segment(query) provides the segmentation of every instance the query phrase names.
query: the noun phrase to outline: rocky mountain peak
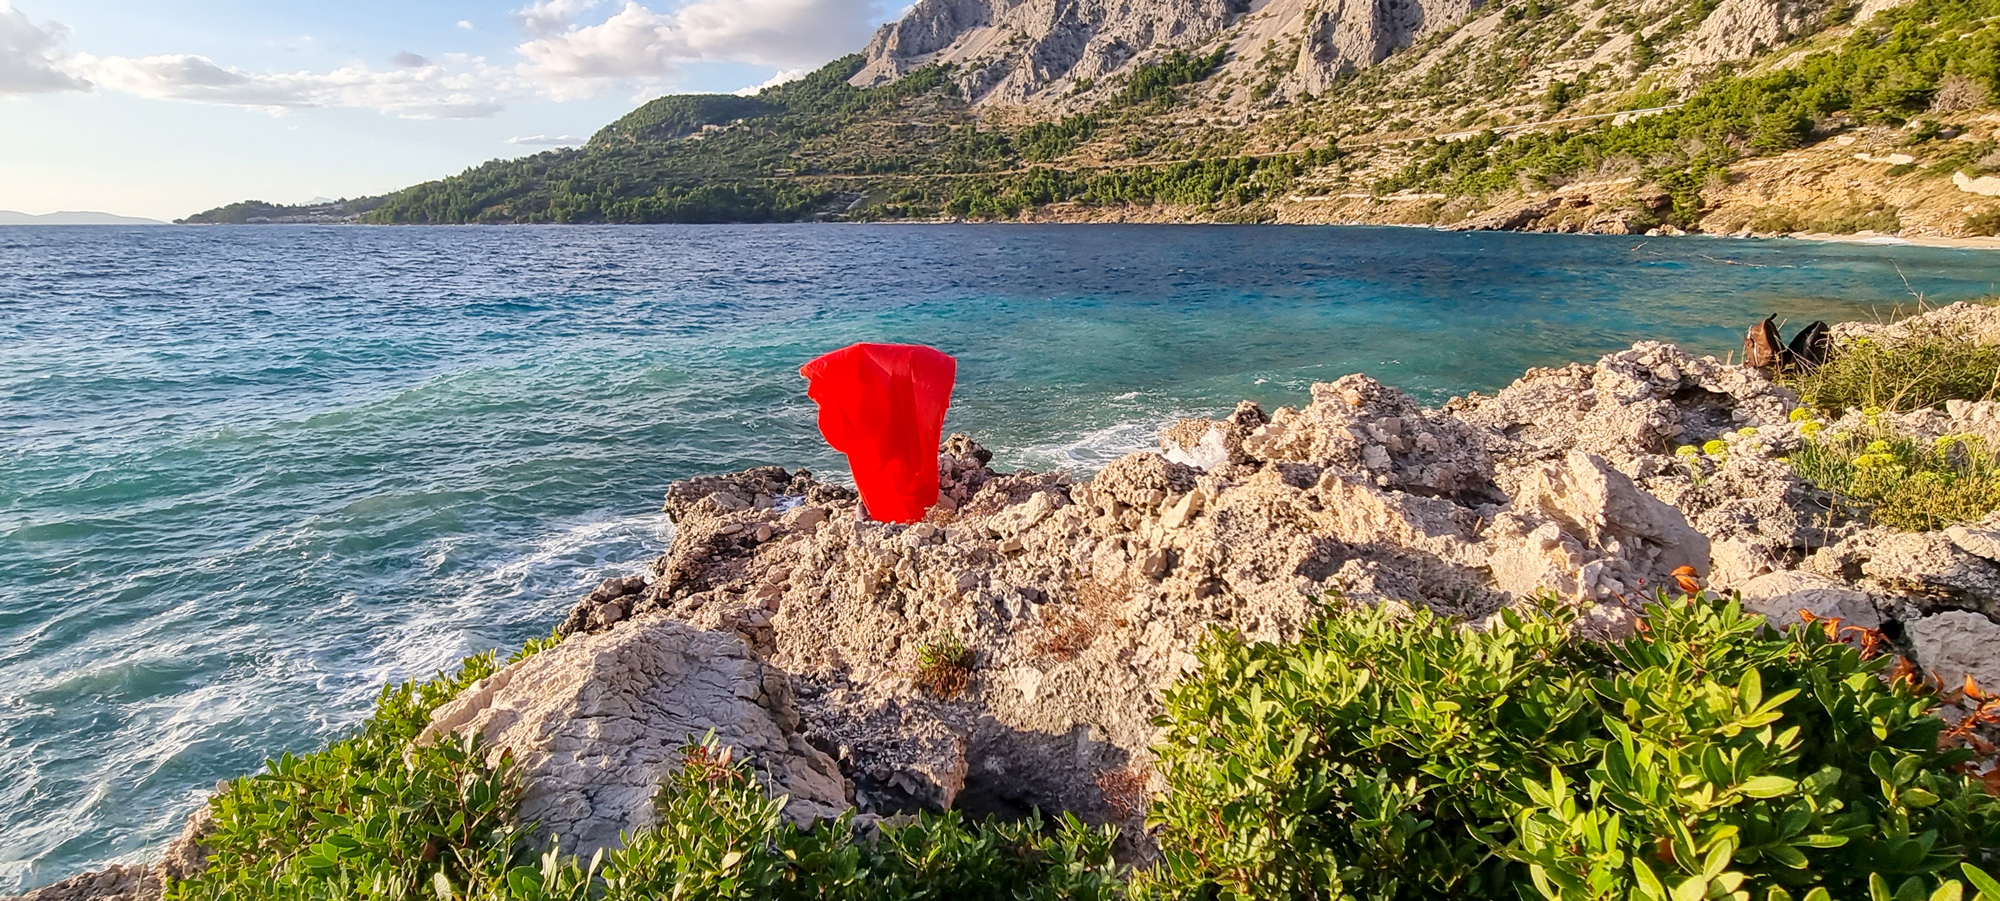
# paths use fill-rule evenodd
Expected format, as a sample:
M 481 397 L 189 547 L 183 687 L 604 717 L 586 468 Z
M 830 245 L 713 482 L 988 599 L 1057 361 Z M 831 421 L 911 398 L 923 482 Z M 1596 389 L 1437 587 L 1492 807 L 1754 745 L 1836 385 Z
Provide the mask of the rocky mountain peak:
M 1728 0 L 1707 4 L 1629 0 L 1554 0 L 1508 3 L 1485 0 L 931 0 L 919 0 L 904 18 L 881 28 L 864 53 L 866 63 L 851 80 L 858 86 L 884 85 L 924 65 L 951 64 L 967 97 L 979 104 L 1086 106 L 1112 95 L 1133 66 L 1156 61 L 1175 50 L 1226 50 L 1220 81 L 1265 86 L 1260 94 L 1296 97 L 1321 95 L 1346 77 L 1384 62 L 1399 51 L 1441 35 L 1460 52 L 1504 39 L 1512 22 L 1552 15 L 1566 17 L 1571 33 L 1610 34 L 1596 43 L 1632 65 L 1631 38 L 1615 37 L 1617 28 L 1672 47 L 1658 47 L 1669 64 L 1692 71 L 1761 54 L 1821 28 L 1828 4 L 1825 0 Z M 1512 59 L 1498 46 L 1485 49 Z M 1609 62 L 1597 53 L 1588 62 Z

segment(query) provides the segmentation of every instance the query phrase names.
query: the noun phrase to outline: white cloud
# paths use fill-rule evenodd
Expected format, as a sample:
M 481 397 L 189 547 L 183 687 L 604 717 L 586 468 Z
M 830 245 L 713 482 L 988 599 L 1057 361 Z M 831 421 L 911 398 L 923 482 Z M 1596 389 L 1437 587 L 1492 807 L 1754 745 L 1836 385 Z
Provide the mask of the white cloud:
M 754 95 L 766 89 L 797 80 L 812 72 L 812 70 L 803 68 L 781 70 L 771 78 L 760 84 L 739 89 L 733 93 L 742 96 L 749 96 Z
M 535 146 L 575 146 L 585 143 L 585 140 L 568 135 L 555 136 L 541 135 L 515 137 L 507 139 L 506 143 L 512 145 Z
M 677 75 L 675 61 L 689 58 L 693 52 L 675 36 L 670 20 L 635 2 L 628 2 L 624 8 L 601 24 L 568 30 L 524 43 L 517 48 L 524 58 L 523 73 L 547 85 L 553 95 L 564 96 L 597 93 L 606 82 L 660 79 Z
M 650 84 L 676 77 L 680 63 L 707 61 L 747 62 L 791 69 L 810 67 L 863 46 L 884 13 L 883 0 L 694 0 L 668 13 L 659 13 L 635 0 L 627 0 L 620 10 L 597 25 L 574 25 L 575 14 L 596 0 L 544 0 L 516 14 L 535 37 L 516 48 L 524 59 L 520 73 L 543 86 L 544 92 L 558 98 L 593 95 L 616 83 Z
M 0 0 L 0 95 L 89 90 L 96 86 L 144 97 L 247 107 L 273 112 L 334 107 L 369 109 L 407 118 L 474 118 L 494 115 L 506 100 L 539 95 L 558 100 L 596 96 L 612 88 L 629 88 L 642 97 L 657 95 L 679 82 L 681 65 L 702 62 L 769 64 L 782 70 L 767 86 L 795 78 L 828 59 L 862 46 L 886 9 L 886 0 L 689 0 L 662 13 L 637 0 L 629 0 L 594 24 L 583 18 L 605 0 L 534 0 L 512 15 L 526 33 L 514 65 L 491 65 L 481 58 L 452 54 L 431 58 L 406 50 L 394 55 L 387 70 L 356 62 L 330 71 L 261 72 L 242 70 L 196 54 L 173 53 L 139 57 L 68 55 L 60 47 L 69 30 L 56 22 L 37 26 L 7 0 Z
M 406 118 L 430 119 L 487 117 L 502 108 L 491 90 L 497 73 L 477 60 L 469 71 L 450 71 L 434 62 L 382 72 L 356 65 L 325 72 L 255 73 L 224 67 L 199 55 L 175 54 L 138 58 L 77 56 L 71 65 L 105 87 L 144 97 L 249 107 L 273 112 L 314 107 L 344 107 L 372 109 Z
M 66 27 L 56 23 L 37 26 L 7 0 L 0 0 L 0 96 L 90 90 L 90 83 L 63 70 L 60 44 L 69 32 Z
M 465 30 L 473 30 L 475 26 L 473 21 L 468 19 L 462 19 L 457 22 L 458 27 Z
M 513 14 L 514 18 L 529 35 L 542 36 L 557 34 L 570 29 L 581 12 L 600 4 L 603 0 L 539 0 Z
M 843 54 L 855 52 L 865 46 L 883 15 L 884 7 L 880 0 L 697 0 L 679 9 L 674 15 L 688 42 L 705 59 L 756 63 L 786 67 L 816 66 Z

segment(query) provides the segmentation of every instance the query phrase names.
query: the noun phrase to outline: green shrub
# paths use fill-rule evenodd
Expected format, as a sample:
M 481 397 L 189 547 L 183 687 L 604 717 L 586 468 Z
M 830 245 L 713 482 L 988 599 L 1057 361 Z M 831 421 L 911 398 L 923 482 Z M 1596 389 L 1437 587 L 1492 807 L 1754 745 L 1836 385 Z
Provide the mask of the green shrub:
M 917 666 L 913 681 L 919 688 L 936 696 L 947 698 L 955 697 L 968 687 L 974 660 L 972 651 L 956 635 L 946 634 L 935 640 L 919 645 Z
M 171 901 L 334 901 L 338 899 L 488 899 L 498 901 L 648 901 L 652 899 L 996 899 L 1107 899 L 1123 895 L 1123 881 L 1110 853 L 1116 830 L 1090 828 L 1076 820 L 969 823 L 954 811 L 882 828 L 872 841 L 857 842 L 848 817 L 807 830 L 793 827 L 782 817 L 783 799 L 766 796 L 748 766 L 711 741 L 690 746 L 659 797 L 659 827 L 632 835 L 626 848 L 582 862 L 551 847 L 536 855 L 529 824 L 517 822 L 521 783 L 507 755 L 491 766 L 475 741 L 415 744 L 435 708 L 496 668 L 491 653 L 468 658 L 457 673 L 384 689 L 376 713 L 353 735 L 320 752 L 271 761 L 264 774 L 237 780 L 210 802 L 216 829 L 205 840 L 209 865 L 198 877 L 167 886 Z M 531 642 L 530 653 L 556 642 Z
M 1991 236 L 2000 235 L 2000 208 L 1991 208 L 1966 215 L 1964 228 L 1967 234 L 1973 236 Z
M 1857 407 L 1902 412 L 1941 407 L 1948 400 L 1993 400 L 2000 385 L 2000 347 L 1980 344 L 1965 331 L 1913 326 L 1913 332 L 1892 342 L 1863 338 L 1838 345 L 1826 363 L 1809 373 L 1786 375 L 1785 384 L 1797 391 L 1805 404 L 1831 414 Z
M 1697 597 L 1651 604 L 1646 629 L 1622 643 L 1598 644 L 1571 636 L 1571 614 L 1554 605 L 1474 631 L 1420 610 L 1360 609 L 1328 616 L 1292 646 L 1250 643 L 1217 633 L 1200 649 L 1201 669 L 1167 694 L 1158 765 L 1169 787 L 1151 815 L 1164 850 L 1149 886 L 1167 896 L 1214 898 L 1514 899 L 1518 898 L 1757 899 L 1870 897 L 1959 897 L 1956 866 L 2000 841 L 2000 804 L 1957 770 L 1972 752 L 1941 749 L 1933 699 L 1879 677 L 1888 663 L 1807 627 L 1774 637 L 1733 603 Z
M 1858 434 L 1822 433 L 1809 439 L 1789 460 L 1800 477 L 1834 493 L 1841 501 L 1880 526 L 1906 531 L 1928 531 L 1977 520 L 2000 508 L 2000 460 L 1975 436 L 1949 436 L 1929 445 L 1896 434 L 1878 425 Z
M 663 790 L 658 819 L 664 825 L 635 837 L 628 848 L 606 856 L 602 872 L 604 901 L 645 901 L 649 899 L 855 899 L 1081 899 L 1087 901 L 1121 896 L 1123 883 L 1110 854 L 1115 831 L 1090 828 L 1067 816 L 1047 830 L 1038 822 L 968 824 L 959 813 L 923 814 L 905 825 L 884 827 L 874 841 L 854 841 L 852 822 L 846 817 L 802 830 L 785 823 L 782 800 L 768 797 L 750 775 L 750 770 L 711 742 L 683 749 L 685 763 Z M 560 886 L 579 897 L 588 884 L 574 868 Z
M 461 885 L 478 874 L 506 870 L 518 852 L 514 816 L 521 793 L 509 759 L 489 767 L 482 749 L 469 742 L 412 745 L 434 708 L 497 669 L 493 653 L 467 658 L 456 673 L 384 688 L 373 716 L 353 735 L 320 752 L 271 760 L 262 774 L 237 779 L 210 801 L 216 828 L 203 842 L 210 850 L 210 865 L 199 878 L 169 886 L 168 899 L 263 899 L 402 898 L 428 894 L 439 878 Z
M 1201 55 L 1192 54 L 1184 49 L 1176 49 L 1155 63 L 1143 64 L 1135 67 L 1125 89 L 1114 98 L 1113 105 L 1136 105 L 1161 101 L 1172 101 L 1176 95 L 1176 88 L 1204 80 L 1216 71 L 1226 59 L 1227 47 L 1219 47 L 1210 53 Z
M 169 899 L 482 899 L 486 901 L 640 901 L 644 899 L 810 899 L 1427 898 L 1845 899 L 1962 899 L 1961 871 L 1986 901 L 2000 901 L 2000 886 L 1971 865 L 2000 839 L 2000 811 L 1966 763 L 1913 681 L 1882 679 L 1888 660 L 1838 642 L 1816 627 L 1773 637 L 1734 604 L 1699 597 L 1655 603 L 1639 636 L 1607 645 L 1573 638 L 1570 611 L 1553 603 L 1477 632 L 1422 611 L 1354 610 L 1323 618 L 1294 645 L 1252 644 L 1218 633 L 1202 643 L 1201 668 L 1168 693 L 1157 765 L 1169 787 L 1149 817 L 1164 850 L 1162 864 L 1129 884 L 1111 856 L 1116 831 L 1062 820 L 970 823 L 954 812 L 881 825 L 860 838 L 850 817 L 794 828 L 741 762 L 711 740 L 689 746 L 659 797 L 658 826 L 627 837 L 627 847 L 585 861 L 523 841 L 533 824 L 515 823 L 520 781 L 505 756 L 491 766 L 475 743 L 413 744 L 435 707 L 496 667 L 493 654 L 471 657 L 457 673 L 385 689 L 376 714 L 352 736 L 317 754 L 283 758 L 213 800 L 217 823 L 206 873 L 168 887 Z

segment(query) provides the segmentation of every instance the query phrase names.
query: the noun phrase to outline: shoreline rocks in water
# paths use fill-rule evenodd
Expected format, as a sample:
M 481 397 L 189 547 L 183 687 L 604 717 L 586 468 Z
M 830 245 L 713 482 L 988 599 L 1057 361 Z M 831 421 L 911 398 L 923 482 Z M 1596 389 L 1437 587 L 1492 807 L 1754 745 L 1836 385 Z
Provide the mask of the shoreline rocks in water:
M 1630 634 L 1640 600 L 1688 571 L 1782 626 L 1807 612 L 1883 631 L 1935 677 L 2000 684 L 2000 517 L 1930 533 L 1897 533 L 1855 521 L 1781 459 L 1806 440 L 1795 396 L 1760 372 L 1647 341 L 1589 364 L 1533 370 L 1503 390 L 1426 410 L 1400 391 L 1358 374 L 1315 386 L 1306 406 L 1265 411 L 1246 401 L 1221 421 L 1185 420 L 1163 434 L 1160 450 L 1123 456 L 1092 477 L 992 469 L 990 453 L 966 436 L 952 435 L 938 457 L 943 499 L 922 523 L 897 525 L 861 520 L 852 490 L 776 466 L 686 480 L 666 492 L 675 538 L 645 575 L 611 580 L 576 605 L 558 631 L 567 639 L 482 681 L 434 713 L 429 735 L 476 732 L 523 764 L 524 815 L 585 854 L 648 822 L 651 799 L 684 743 L 708 733 L 749 754 L 794 820 L 951 808 L 1003 816 L 1067 810 L 1090 822 L 1136 823 L 1131 785 L 1144 784 L 1162 690 L 1193 666 L 1195 648 L 1212 627 L 1277 642 L 1295 637 L 1327 600 L 1427 606 L 1477 624 L 1533 595 L 1552 594 L 1582 610 L 1578 628 L 1606 637 Z M 1952 403 L 1944 410 L 1878 416 L 1915 437 L 1974 434 L 2000 448 L 2000 403 Z M 945 697 L 920 687 L 924 650 L 953 642 L 971 652 L 965 689 Z M 2000 338 L 2000 309 L 1961 303 L 1925 314 L 1924 321 Z M 1907 324 L 1835 326 L 1835 338 L 1905 335 Z M 1148 857 L 1144 829 L 1124 830 L 1130 857 Z M 138 894 L 61 894 L 54 885 L 26 898 L 145 897 Z

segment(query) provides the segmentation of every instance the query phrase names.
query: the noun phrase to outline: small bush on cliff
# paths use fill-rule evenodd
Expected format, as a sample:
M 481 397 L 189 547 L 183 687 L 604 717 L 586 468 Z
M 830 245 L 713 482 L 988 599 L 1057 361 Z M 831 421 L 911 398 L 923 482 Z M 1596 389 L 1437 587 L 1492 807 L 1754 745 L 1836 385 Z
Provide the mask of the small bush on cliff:
M 456 673 L 384 688 L 373 716 L 353 735 L 320 752 L 271 760 L 262 774 L 235 780 L 210 802 L 215 831 L 202 842 L 210 850 L 209 865 L 201 877 L 169 886 L 168 899 L 330 899 L 427 897 L 439 879 L 458 884 L 507 867 L 516 855 L 515 813 L 521 792 L 508 760 L 490 767 L 483 751 L 471 742 L 412 745 L 435 708 L 497 668 L 491 653 L 467 658 Z
M 967 823 L 959 813 L 925 814 L 904 825 L 883 827 L 871 840 L 856 841 L 849 817 L 799 830 L 785 822 L 782 800 L 767 796 L 743 761 L 732 761 L 727 750 L 707 742 L 684 749 L 684 764 L 663 789 L 658 817 L 661 827 L 634 835 L 627 848 L 606 855 L 595 885 L 589 868 L 571 867 L 539 884 L 524 876 L 509 897 L 523 900 L 600 898 L 604 901 L 652 901 L 656 899 L 741 899 L 745 901 L 891 901 L 895 899 L 964 899 L 968 901 L 1091 901 L 1122 897 L 1124 884 L 1111 855 L 1113 831 L 1090 828 L 1067 816 L 1046 830 L 1039 821 Z
M 748 765 L 712 743 L 692 745 L 660 796 L 659 827 L 631 835 L 626 848 L 584 862 L 530 840 L 532 824 L 517 822 L 522 780 L 506 755 L 493 765 L 475 741 L 416 744 L 434 709 L 498 667 L 491 652 L 466 659 L 458 672 L 384 688 L 375 714 L 352 735 L 320 752 L 271 760 L 265 773 L 237 780 L 210 802 L 216 828 L 205 840 L 209 865 L 198 877 L 167 886 L 169 901 L 331 901 L 351 899 L 466 901 L 639 901 L 690 899 L 893 901 L 935 899 L 1046 901 L 1120 898 L 1124 884 L 1111 855 L 1114 830 L 1088 828 L 1076 820 L 968 823 L 957 813 L 922 816 L 905 825 L 880 828 L 869 841 L 858 841 L 848 818 L 802 831 L 782 817 L 783 800 L 769 797 L 751 777 Z M 515 660 L 557 643 L 551 639 L 531 642 Z
M 917 687 L 936 696 L 949 699 L 961 693 L 969 686 L 974 660 L 973 652 L 956 635 L 944 634 L 937 639 L 919 644 L 917 651 L 917 664 L 913 679 Z
M 1940 749 L 1934 702 L 1906 681 L 1881 678 L 1889 662 L 1804 626 L 1774 637 L 1735 603 L 1696 597 L 1650 604 L 1646 628 L 1626 641 L 1600 645 L 1571 636 L 1569 612 L 1552 605 L 1475 632 L 1422 611 L 1354 610 L 1327 617 L 1287 647 L 1215 635 L 1200 650 L 1201 670 L 1168 693 L 1158 765 L 1170 788 L 1152 814 L 1165 855 L 1148 888 L 1166 896 L 1212 898 L 1519 899 L 1782 899 L 1959 897 L 1958 865 L 2000 842 L 2000 805 L 1964 770 L 1972 752 Z
M 2000 347 L 1979 344 L 1973 336 L 1961 330 L 1917 327 L 1911 334 L 1892 341 L 1862 338 L 1840 344 L 1826 363 L 1808 374 L 1787 376 L 1785 384 L 1797 391 L 1805 404 L 1835 415 L 1852 408 L 1872 408 L 1900 412 L 1942 407 L 1949 400 L 1991 400 L 2000 394 Z
M 1947 436 L 1931 443 L 1915 441 L 1878 424 L 1856 434 L 1819 433 L 1788 459 L 1799 476 L 1827 490 L 1879 526 L 1905 531 L 1929 531 L 1980 519 L 2000 508 L 2000 459 L 1976 436 Z

